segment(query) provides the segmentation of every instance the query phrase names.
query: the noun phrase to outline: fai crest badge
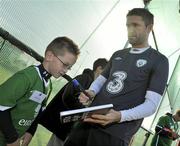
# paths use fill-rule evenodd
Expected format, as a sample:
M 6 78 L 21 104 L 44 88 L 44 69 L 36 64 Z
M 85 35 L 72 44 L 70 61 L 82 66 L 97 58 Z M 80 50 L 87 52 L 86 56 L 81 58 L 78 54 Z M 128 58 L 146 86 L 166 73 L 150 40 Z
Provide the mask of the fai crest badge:
M 147 64 L 147 61 L 143 59 L 138 59 L 136 63 L 137 68 L 138 67 L 142 67 Z

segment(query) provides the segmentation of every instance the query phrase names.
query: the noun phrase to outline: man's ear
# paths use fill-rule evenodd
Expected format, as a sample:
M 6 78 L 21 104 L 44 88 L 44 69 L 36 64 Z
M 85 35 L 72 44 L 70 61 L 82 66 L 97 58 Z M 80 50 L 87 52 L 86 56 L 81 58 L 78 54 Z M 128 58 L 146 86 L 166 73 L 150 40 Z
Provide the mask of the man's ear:
M 153 29 L 153 24 L 149 24 L 147 27 L 147 28 L 149 31 L 150 33 Z

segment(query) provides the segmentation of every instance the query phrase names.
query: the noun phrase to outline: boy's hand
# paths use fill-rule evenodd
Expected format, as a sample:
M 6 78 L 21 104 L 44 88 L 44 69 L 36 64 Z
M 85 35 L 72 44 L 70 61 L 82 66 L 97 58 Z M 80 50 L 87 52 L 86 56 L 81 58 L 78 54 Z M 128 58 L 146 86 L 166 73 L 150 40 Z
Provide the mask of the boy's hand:
M 33 136 L 29 133 L 27 132 L 23 135 L 22 140 L 22 145 L 20 146 L 28 146 L 30 142 L 31 141 Z
M 20 146 L 20 139 L 17 139 L 16 141 L 10 144 L 5 145 L 7 146 Z

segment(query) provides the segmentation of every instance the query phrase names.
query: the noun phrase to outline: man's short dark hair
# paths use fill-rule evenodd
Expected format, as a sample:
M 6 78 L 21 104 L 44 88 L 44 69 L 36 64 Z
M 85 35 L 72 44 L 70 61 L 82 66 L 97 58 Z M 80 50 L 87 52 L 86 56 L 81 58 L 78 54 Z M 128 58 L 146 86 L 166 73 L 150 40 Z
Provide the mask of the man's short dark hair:
M 141 16 L 143 20 L 144 21 L 146 26 L 151 25 L 149 24 L 154 24 L 154 18 L 153 14 L 146 9 L 144 8 L 135 8 L 131 10 L 130 10 L 127 15 L 127 17 L 130 16 Z
M 101 66 L 102 68 L 103 69 L 104 69 L 108 62 L 107 59 L 103 58 L 100 58 L 96 60 L 93 65 L 93 70 L 94 72 L 97 68 L 97 67 Z
M 51 51 L 56 54 L 62 54 L 64 50 L 65 51 L 66 50 L 71 53 L 77 56 L 78 54 L 79 56 L 80 51 L 78 47 L 78 45 L 76 45 L 70 38 L 63 36 L 65 37 L 58 37 L 53 40 L 47 47 L 46 52 L 49 51 Z
M 180 118 L 180 109 L 176 111 L 176 113 Z

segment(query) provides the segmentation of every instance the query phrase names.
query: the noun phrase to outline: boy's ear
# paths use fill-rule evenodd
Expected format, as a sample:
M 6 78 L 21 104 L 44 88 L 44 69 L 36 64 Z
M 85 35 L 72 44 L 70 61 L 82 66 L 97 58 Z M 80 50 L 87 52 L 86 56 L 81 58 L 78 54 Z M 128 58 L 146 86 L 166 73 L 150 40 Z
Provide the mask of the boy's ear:
M 47 61 L 51 61 L 53 59 L 54 55 L 52 51 L 46 51 L 45 54 L 45 60 Z

